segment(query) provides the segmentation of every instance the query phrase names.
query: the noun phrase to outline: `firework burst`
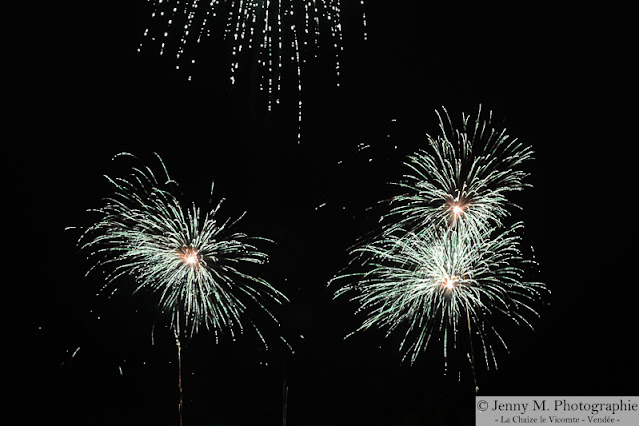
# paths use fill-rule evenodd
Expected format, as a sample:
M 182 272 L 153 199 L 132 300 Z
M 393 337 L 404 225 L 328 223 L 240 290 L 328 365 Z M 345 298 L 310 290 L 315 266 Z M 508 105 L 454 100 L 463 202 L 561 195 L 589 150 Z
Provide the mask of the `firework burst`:
M 106 178 L 114 185 L 114 194 L 104 200 L 104 206 L 92 211 L 99 216 L 95 223 L 86 229 L 77 243 L 94 264 L 87 274 L 96 268 L 108 271 L 106 279 L 108 286 L 124 275 L 132 276 L 137 284 L 133 292 L 148 291 L 159 295 L 159 307 L 172 315 L 171 325 L 175 338 L 178 362 L 179 424 L 183 423 L 182 357 L 181 353 L 182 323 L 186 326 L 191 337 L 202 325 L 218 334 L 228 331 L 232 336 L 244 330 L 245 316 L 248 303 L 255 304 L 277 323 L 267 307 L 267 303 L 282 303 L 287 300 L 285 296 L 260 277 L 244 271 L 248 264 L 264 264 L 269 257 L 254 245 L 261 238 L 252 238 L 243 233 L 230 231 L 240 219 L 219 221 L 217 217 L 222 201 L 204 215 L 194 204 L 187 208 L 181 204 L 174 192 L 178 184 L 171 179 L 161 158 L 156 154 L 164 172 L 164 180 L 160 182 L 149 167 L 134 167 L 127 178 Z M 266 345 L 266 341 L 252 320 L 247 320 Z M 123 152 L 117 156 L 132 156 Z
M 533 158 L 532 148 L 509 136 L 506 131 L 493 128 L 491 124 L 492 112 L 484 120 L 480 108 L 475 120 L 463 113 L 461 127 L 455 128 L 446 110 L 442 107 L 442 113 L 437 112 L 441 134 L 434 137 L 428 135 L 428 147 L 409 156 L 405 164 L 411 170 L 397 186 L 404 192 L 390 199 L 390 212 L 386 215 L 389 220 L 385 232 L 391 233 L 400 228 L 416 233 L 436 227 L 449 226 L 466 226 L 468 232 L 502 224 L 503 219 L 509 215 L 508 207 L 515 206 L 506 198 L 509 192 L 518 191 L 528 186 L 523 180 L 529 175 L 520 168 L 523 163 Z
M 218 214 L 222 201 L 204 215 L 196 205 L 183 206 L 174 193 L 175 181 L 171 180 L 159 156 L 165 179 L 160 182 L 149 167 L 134 167 L 127 178 L 107 178 L 114 186 L 114 194 L 106 199 L 103 207 L 91 211 L 99 216 L 95 223 L 84 231 L 77 244 L 86 252 L 93 265 L 87 274 L 96 268 L 107 271 L 107 287 L 123 276 L 132 276 L 137 284 L 133 292 L 148 291 L 158 296 L 160 309 L 173 315 L 172 325 L 178 325 L 181 316 L 191 335 L 202 326 L 217 333 L 228 332 L 233 335 L 244 328 L 242 317 L 249 303 L 254 303 L 275 320 L 267 307 L 270 302 L 281 303 L 287 300 L 285 296 L 260 277 L 244 271 L 248 264 L 264 264 L 268 258 L 267 254 L 258 249 L 255 244 L 265 239 L 251 237 L 231 229 L 240 220 L 220 220 Z
M 506 197 L 510 191 L 518 191 L 528 186 L 524 181 L 527 175 L 521 168 L 522 163 L 532 158 L 532 149 L 507 135 L 505 130 L 491 128 L 490 119 L 482 120 L 481 109 L 473 122 L 468 115 L 462 114 L 462 126 L 456 130 L 445 109 L 439 115 L 440 136 L 428 137 L 429 147 L 409 157 L 406 164 L 411 170 L 398 185 L 404 192 L 381 204 L 389 209 L 382 217 L 382 230 L 350 249 L 350 268 L 355 268 L 355 272 L 339 275 L 331 281 L 340 283 L 334 297 L 345 296 L 358 305 L 357 313 L 363 317 L 362 324 L 355 332 L 374 327 L 402 335 L 400 347 L 404 358 L 413 363 L 434 339 L 443 346 L 445 364 L 449 353 L 462 338 L 469 344 L 468 356 L 476 386 L 475 361 L 475 343 L 479 347 L 487 368 L 497 365 L 494 341 L 507 350 L 506 343 L 495 324 L 500 324 L 499 318 L 508 318 L 516 325 L 525 325 L 532 328 L 532 318 L 539 316 L 536 309 L 546 291 L 544 284 L 526 280 L 529 270 L 536 262 L 525 259 L 520 249 L 523 224 L 519 222 L 509 227 L 503 224 L 514 204 Z
M 341 276 L 336 279 L 354 281 L 339 288 L 334 297 L 345 295 L 359 306 L 357 314 L 364 317 L 358 332 L 372 327 L 387 330 L 387 336 L 394 332 L 403 333 L 400 349 L 412 364 L 434 338 L 443 339 L 444 358 L 448 359 L 448 351 L 458 338 L 460 331 L 466 328 L 476 336 L 487 366 L 497 365 L 492 342 L 496 341 L 506 349 L 506 343 L 493 323 L 498 316 L 508 318 L 518 325 L 523 324 L 533 328 L 529 318 L 538 316 L 534 306 L 545 287 L 540 283 L 523 280 L 527 270 L 534 262 L 525 260 L 521 253 L 519 232 L 523 226 L 520 222 L 506 231 L 482 230 L 479 238 L 459 228 L 437 229 L 414 234 L 409 233 L 401 237 L 390 236 L 354 249 L 354 252 L 364 253 L 363 271 Z

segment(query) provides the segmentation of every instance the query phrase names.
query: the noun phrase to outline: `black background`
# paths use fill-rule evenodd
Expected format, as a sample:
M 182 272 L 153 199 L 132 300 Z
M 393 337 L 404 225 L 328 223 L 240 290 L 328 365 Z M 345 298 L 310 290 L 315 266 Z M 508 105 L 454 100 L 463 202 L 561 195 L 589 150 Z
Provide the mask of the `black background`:
M 100 279 L 84 276 L 87 265 L 75 246 L 76 233 L 63 231 L 66 226 L 87 225 L 86 209 L 97 206 L 109 189 L 103 174 L 116 175 L 124 170 L 110 157 L 127 150 L 153 165 L 152 151 L 160 153 L 187 200 L 206 203 L 210 181 L 215 179 L 217 196 L 228 198 L 223 213 L 233 216 L 248 210 L 241 229 L 277 240 L 264 275 L 293 301 L 280 312 L 282 332 L 296 350 L 292 355 L 275 344 L 265 352 L 253 335 L 215 345 L 210 333 L 197 335 L 183 350 L 186 425 L 268 425 L 281 423 L 283 380 L 289 385 L 288 425 L 427 425 L 474 424 L 474 392 L 468 364 L 457 362 L 445 375 L 441 353 L 430 351 L 412 367 L 401 365 L 396 341 L 373 331 L 342 340 L 357 324 L 349 304 L 332 300 L 325 283 L 347 263 L 346 248 L 377 223 L 375 215 L 364 209 L 392 193 L 387 183 L 402 176 L 401 158 L 424 145 L 426 132 L 436 133 L 435 108 L 445 105 L 453 116 L 475 111 L 480 103 L 513 135 L 533 145 L 537 158 L 529 166 L 533 187 L 517 197 L 526 226 L 525 241 L 534 246 L 543 280 L 553 293 L 534 332 L 510 330 L 510 354 L 501 357 L 499 371 L 478 370 L 481 395 L 637 395 L 636 337 L 634 251 L 633 122 L 622 118 L 632 104 L 631 63 L 636 54 L 623 21 L 628 9 L 572 7 L 536 2 L 506 6 L 366 1 L 368 41 L 363 41 L 360 5 L 343 1 L 344 50 L 338 89 L 331 50 L 303 67 L 303 114 L 301 143 L 297 144 L 296 71 L 288 62 L 283 67 L 282 105 L 269 114 L 264 110 L 264 95 L 254 89 L 255 74 L 244 72 L 234 87 L 228 83 L 228 48 L 221 44 L 204 51 L 191 83 L 169 55 L 161 57 L 152 49 L 136 52 L 151 11 L 145 1 L 53 5 L 20 16 L 15 37 L 26 41 L 14 63 L 18 75 L 6 83 L 18 93 L 11 108 L 21 117 L 10 122 L 5 160 L 11 199 L 6 202 L 15 217 L 9 251 L 20 259 L 5 264 L 18 275 L 6 279 L 10 331 L 18 330 L 18 339 L 6 338 L 10 387 L 19 402 L 6 409 L 21 424 L 63 420 L 65 424 L 177 424 L 176 354 L 172 338 L 150 297 L 130 297 L 124 290 L 110 299 L 96 296 Z

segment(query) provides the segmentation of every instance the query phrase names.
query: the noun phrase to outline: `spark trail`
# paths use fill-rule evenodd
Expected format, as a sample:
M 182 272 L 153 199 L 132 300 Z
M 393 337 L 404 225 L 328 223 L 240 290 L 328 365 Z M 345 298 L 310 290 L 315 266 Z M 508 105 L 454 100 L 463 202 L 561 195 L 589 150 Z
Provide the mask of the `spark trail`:
M 232 85 L 237 82 L 241 64 L 255 62 L 259 70 L 259 90 L 268 94 L 267 110 L 271 111 L 281 100 L 283 82 L 282 77 L 284 69 L 290 67 L 294 68 L 297 81 L 298 109 L 298 127 L 302 118 L 302 66 L 311 56 L 316 58 L 320 49 L 332 53 L 337 84 L 339 87 L 341 57 L 343 50 L 343 38 L 341 10 L 341 0 L 206 0 L 150 0 L 151 18 L 138 50 L 156 48 L 160 55 L 175 55 L 177 68 L 187 69 L 200 61 L 198 45 L 203 45 L 207 38 L 221 38 L 227 42 L 231 51 L 228 67 L 228 77 Z M 363 0 L 360 3 L 365 28 L 366 19 Z M 187 79 L 192 80 L 190 72 Z

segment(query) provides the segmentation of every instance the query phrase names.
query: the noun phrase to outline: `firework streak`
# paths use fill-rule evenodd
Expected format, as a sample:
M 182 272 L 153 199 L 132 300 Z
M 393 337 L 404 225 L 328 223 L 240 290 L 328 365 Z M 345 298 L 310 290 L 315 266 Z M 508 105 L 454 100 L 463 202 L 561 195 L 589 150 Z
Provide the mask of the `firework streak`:
M 256 61 L 255 66 L 261 70 L 259 74 L 259 89 L 268 93 L 267 110 L 271 111 L 275 105 L 280 103 L 283 70 L 288 63 L 295 68 L 297 83 L 298 109 L 298 127 L 302 118 L 302 65 L 311 53 L 313 57 L 317 57 L 320 43 L 326 43 L 334 56 L 334 66 L 338 87 L 340 76 L 340 57 L 343 50 L 343 36 L 341 22 L 341 0 L 232 0 L 228 1 L 214 0 L 149 0 L 152 12 L 150 21 L 138 50 L 142 50 L 147 45 L 159 49 L 160 55 L 173 54 L 177 61 L 176 67 L 185 69 L 200 61 L 195 47 L 208 38 L 221 37 L 231 45 L 231 59 L 228 64 L 230 83 L 236 84 L 240 63 L 249 59 Z M 363 23 L 366 27 L 366 15 L 362 11 Z M 363 11 L 363 0 L 359 1 Z

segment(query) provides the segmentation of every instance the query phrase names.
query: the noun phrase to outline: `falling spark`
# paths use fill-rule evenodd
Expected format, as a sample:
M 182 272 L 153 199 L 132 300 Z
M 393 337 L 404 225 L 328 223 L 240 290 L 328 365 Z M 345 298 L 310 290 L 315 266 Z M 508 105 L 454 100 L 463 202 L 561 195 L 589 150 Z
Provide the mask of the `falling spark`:
M 70 360 L 74 359 L 79 351 L 80 351 L 81 347 L 79 345 L 74 351 L 69 358 L 69 360 Z M 63 367 L 65 365 L 66 361 L 64 361 L 61 363 L 61 367 Z M 67 350 L 67 354 L 69 351 L 70 350 Z

